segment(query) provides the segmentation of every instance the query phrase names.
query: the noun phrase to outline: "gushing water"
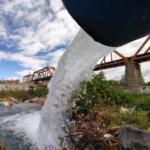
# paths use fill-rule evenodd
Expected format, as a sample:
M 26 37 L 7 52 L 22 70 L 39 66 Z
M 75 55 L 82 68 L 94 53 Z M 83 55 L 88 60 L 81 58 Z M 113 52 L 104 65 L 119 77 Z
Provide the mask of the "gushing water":
M 34 150 L 53 150 L 61 148 L 66 143 L 62 141 L 66 135 L 65 130 L 64 131 L 67 118 L 63 115 L 66 109 L 69 109 L 73 104 L 68 103 L 67 101 L 70 97 L 71 93 L 78 85 L 81 80 L 88 77 L 91 73 L 97 61 L 102 57 L 114 50 L 114 48 L 105 46 L 96 42 L 81 29 L 77 35 L 74 40 L 65 52 L 59 61 L 58 66 L 48 86 L 49 90 L 49 94 L 47 98 L 46 102 L 41 112 L 36 110 L 39 110 L 38 105 L 34 111 L 34 105 L 26 104 L 22 104 L 9 108 L 4 108 L 0 115 L 0 140 L 5 141 L 5 137 L 10 138 L 10 140 L 13 136 L 13 141 L 11 140 L 11 144 L 9 150 L 29 150 L 27 149 Z M 5 134 L 9 133 L 9 135 Z
M 64 111 L 70 107 L 70 106 L 67 101 L 69 98 L 71 93 L 78 85 L 80 80 L 81 80 L 91 73 L 97 61 L 102 57 L 113 51 L 115 49 L 112 47 L 108 47 L 103 45 L 96 42 L 87 34 L 81 29 L 77 35 L 74 40 L 68 48 L 64 53 L 60 60 L 59 60 L 57 69 L 56 70 L 53 77 L 50 82 L 48 86 L 49 90 L 49 94 L 47 98 L 46 102 L 42 110 L 41 116 L 41 120 L 39 125 L 39 129 L 37 133 L 38 135 L 38 149 L 41 150 L 53 150 L 53 149 L 61 147 L 61 140 L 65 135 L 65 131 L 64 133 L 63 127 L 65 127 L 65 122 L 66 118 L 62 115 Z
M 11 107 L 1 108 L 0 111 L 0 142 L 3 141 L 3 145 L 5 149 L 10 150 L 27 150 L 32 149 L 32 150 L 36 149 L 37 145 L 37 130 L 39 126 L 40 118 L 40 114 L 42 106 L 41 106 L 37 104 L 33 104 L 23 103 L 25 104 L 20 104 L 14 105 Z

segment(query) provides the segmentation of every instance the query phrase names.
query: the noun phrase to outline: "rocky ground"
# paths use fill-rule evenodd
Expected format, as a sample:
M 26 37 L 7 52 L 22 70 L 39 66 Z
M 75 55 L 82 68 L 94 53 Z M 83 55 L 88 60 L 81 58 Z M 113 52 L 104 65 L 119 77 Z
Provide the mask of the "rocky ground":
M 28 100 L 26 100 L 23 102 L 15 99 L 11 97 L 10 97 L 7 99 L 1 100 L 0 103 L 1 108 L 2 107 L 6 107 L 11 106 L 15 104 L 22 103 L 38 103 L 44 105 L 46 98 L 40 98 L 36 97 L 32 99 Z
M 0 91 L 3 90 L 7 90 L 5 91 L 10 90 L 28 90 L 30 85 L 31 85 L 35 86 L 34 82 L 29 82 L 15 83 L 7 82 L 9 83 L 5 82 L 7 83 L 0 83 Z

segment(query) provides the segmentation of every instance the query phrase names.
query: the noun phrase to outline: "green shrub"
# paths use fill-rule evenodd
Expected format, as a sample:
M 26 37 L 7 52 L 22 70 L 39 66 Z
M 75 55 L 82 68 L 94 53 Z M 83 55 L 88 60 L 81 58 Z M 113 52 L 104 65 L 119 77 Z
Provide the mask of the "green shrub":
M 150 86 L 150 82 L 149 82 L 145 84 L 148 86 Z
M 130 100 L 131 102 L 132 94 L 126 92 L 122 89 L 118 89 L 114 88 L 115 87 L 109 84 L 111 83 L 107 81 L 105 77 L 103 72 L 98 73 L 100 74 L 94 74 L 92 80 L 88 81 L 84 80 L 85 81 L 80 82 L 80 90 L 76 91 L 75 90 L 72 94 L 72 98 L 76 99 L 76 107 L 85 107 L 85 106 L 90 109 L 91 108 L 96 105 L 103 104 L 101 103 L 108 105 L 113 105 L 114 103 L 118 105 L 122 105 L 129 104 Z
M 46 96 L 48 93 L 48 89 L 46 88 L 40 88 L 36 89 L 33 93 L 33 95 L 37 97 Z
M 33 95 L 34 95 L 34 86 L 29 85 L 31 86 L 29 86 L 28 94 Z
M 101 104 L 105 105 L 109 105 L 111 106 L 115 104 L 116 105 L 129 107 L 133 107 L 136 106 L 136 110 L 150 111 L 150 94 L 146 94 L 134 93 L 127 92 L 123 89 L 121 88 L 117 88 L 114 86 L 111 85 L 118 84 L 118 82 L 111 80 L 112 81 L 107 81 L 105 77 L 103 72 L 98 73 L 100 74 L 94 74 L 92 79 L 90 81 L 86 80 L 80 82 L 80 88 L 77 90 L 72 92 L 72 96 L 71 98 L 76 100 L 76 107 L 85 107 L 88 109 L 92 109 L 93 106 Z

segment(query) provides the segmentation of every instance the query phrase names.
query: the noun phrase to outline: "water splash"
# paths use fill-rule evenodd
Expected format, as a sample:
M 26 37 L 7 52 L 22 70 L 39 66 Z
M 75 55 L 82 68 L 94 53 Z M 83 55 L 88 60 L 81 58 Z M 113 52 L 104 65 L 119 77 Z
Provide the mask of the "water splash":
M 0 141 L 3 141 L 3 143 L 7 148 L 5 149 L 10 150 L 37 150 L 37 128 L 38 130 L 41 114 L 40 116 L 41 108 L 43 106 L 41 106 L 37 104 L 28 104 L 25 103 L 21 104 L 14 105 L 11 107 L 7 107 L 1 108 L 0 113 Z
M 96 42 L 87 34 L 81 29 L 77 35 L 74 40 L 65 52 L 61 58 L 58 63 L 58 66 L 51 81 L 48 86 L 49 90 L 49 94 L 45 104 L 42 110 L 41 119 L 39 127 L 38 136 L 38 149 L 41 150 L 52 150 L 52 149 L 61 147 L 61 140 L 59 140 L 65 136 L 65 132 L 63 132 L 63 126 L 65 126 L 64 120 L 65 120 L 64 116 L 62 116 L 63 113 L 69 106 L 67 99 L 69 99 L 71 93 L 78 85 L 80 80 L 81 80 L 86 76 L 91 73 L 97 61 L 102 57 L 113 51 L 116 48 L 105 46 Z

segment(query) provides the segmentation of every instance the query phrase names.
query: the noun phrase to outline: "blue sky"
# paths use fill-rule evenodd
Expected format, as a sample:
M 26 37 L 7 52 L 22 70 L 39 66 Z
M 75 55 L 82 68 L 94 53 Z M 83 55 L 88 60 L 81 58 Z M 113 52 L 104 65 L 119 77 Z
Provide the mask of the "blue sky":
M 0 75 L 0 79 L 21 78 L 25 75 L 43 67 L 44 67 L 48 64 L 52 66 L 57 66 L 57 62 L 59 58 L 63 53 L 70 43 L 73 40 L 79 29 L 79 27 L 76 23 L 67 12 L 62 3 L 61 0 L 1 0 L 0 3 L 0 68 L 1 72 Z
M 59 59 L 65 50 L 72 41 L 80 28 L 74 20 L 70 16 L 60 0 L 1 0 L 0 3 L 0 79 L 5 79 L 5 80 L 13 78 L 14 79 L 18 78 L 22 79 L 24 75 L 31 73 L 36 70 L 46 66 L 48 64 L 55 67 L 57 66 L 58 59 Z M 122 52 L 125 56 L 129 56 L 134 53 L 143 42 L 145 38 L 138 40 L 133 42 L 119 48 L 118 47 L 118 51 Z M 124 72 L 124 67 L 105 70 L 107 78 L 110 79 L 119 79 Z M 141 67 L 144 73 L 149 71 L 150 63 L 144 63 Z M 148 73 L 145 77 L 146 81 L 150 80 Z M 116 60 L 119 57 L 114 56 Z

